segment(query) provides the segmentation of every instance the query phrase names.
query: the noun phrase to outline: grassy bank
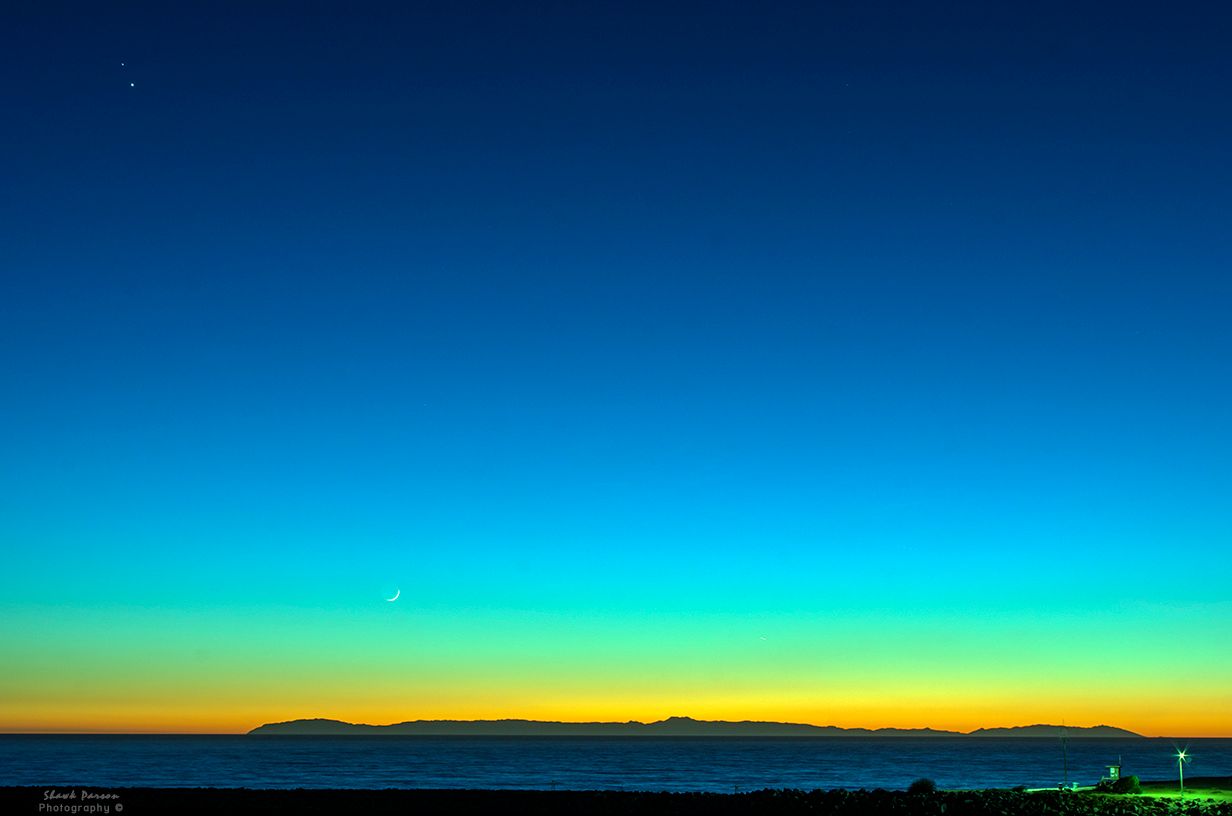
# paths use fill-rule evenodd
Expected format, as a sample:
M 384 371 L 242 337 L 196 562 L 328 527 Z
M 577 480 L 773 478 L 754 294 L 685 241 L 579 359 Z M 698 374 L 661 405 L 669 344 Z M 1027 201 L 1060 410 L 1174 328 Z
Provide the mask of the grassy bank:
M 1177 781 L 1150 781 L 1142 783 L 1142 796 L 1161 799 L 1190 799 L 1211 800 L 1232 804 L 1232 778 L 1224 777 L 1196 777 L 1187 780 L 1182 794 Z
M 1142 796 L 1118 796 L 1052 791 L 1029 793 L 1005 790 L 946 791 L 929 794 L 909 794 L 898 791 L 821 791 L 769 790 L 735 794 L 543 791 L 322 790 L 54 788 L 59 794 L 76 793 L 74 798 L 48 800 L 45 788 L 0 788 L 0 814 L 117 814 L 121 816 L 145 816 L 149 814 L 340 814 L 474 814 L 519 815 L 594 814 L 598 816 L 748 814 L 811 814 L 822 816 L 1174 816 L 1232 816 L 1232 801 L 1186 795 L 1185 800 L 1167 796 L 1164 789 Z M 39 805 L 59 805 L 60 809 L 43 808 Z

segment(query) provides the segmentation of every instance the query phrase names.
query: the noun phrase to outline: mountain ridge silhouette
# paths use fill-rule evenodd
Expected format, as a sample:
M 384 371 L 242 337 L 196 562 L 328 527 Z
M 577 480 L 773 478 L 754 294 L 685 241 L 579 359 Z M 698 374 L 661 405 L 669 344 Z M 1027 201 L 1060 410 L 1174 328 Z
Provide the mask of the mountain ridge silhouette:
M 521 736 L 692 736 L 773 737 L 796 736 L 968 737 L 977 738 L 1000 737 L 1058 738 L 1063 734 L 1068 738 L 1117 737 L 1142 738 L 1140 734 L 1121 728 L 1105 725 L 1081 727 L 1040 724 L 1004 727 L 985 727 L 966 732 L 925 728 L 847 728 L 829 725 L 766 721 L 698 720 L 690 717 L 675 716 L 646 723 L 634 720 L 623 722 L 578 722 L 544 721 L 512 718 L 489 720 L 415 720 L 382 725 L 356 723 L 324 718 L 300 719 L 262 724 L 246 733 L 253 735 L 316 735 Z

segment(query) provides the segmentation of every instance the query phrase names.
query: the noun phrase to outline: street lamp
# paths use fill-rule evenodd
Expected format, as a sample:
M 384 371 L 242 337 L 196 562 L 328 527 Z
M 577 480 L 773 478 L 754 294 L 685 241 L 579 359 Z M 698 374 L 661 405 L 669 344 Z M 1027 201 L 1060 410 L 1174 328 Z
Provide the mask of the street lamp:
M 1184 793 L 1183 778 L 1183 769 L 1184 763 L 1189 762 L 1191 759 L 1183 748 L 1177 751 L 1176 757 L 1178 762 L 1178 774 L 1180 791 L 1180 795 L 1182 798 Z

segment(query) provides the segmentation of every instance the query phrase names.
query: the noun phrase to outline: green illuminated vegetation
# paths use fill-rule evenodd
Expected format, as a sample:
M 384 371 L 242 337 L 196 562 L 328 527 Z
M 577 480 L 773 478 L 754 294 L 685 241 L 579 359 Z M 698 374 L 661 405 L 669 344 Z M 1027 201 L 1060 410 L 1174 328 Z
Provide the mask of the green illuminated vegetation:
M 1130 775 L 1114 779 L 1106 779 L 1101 781 L 1095 788 L 1096 792 L 1116 794 L 1140 794 L 1143 790 L 1138 776 L 1134 775 Z
M 1232 803 L 1232 778 L 1224 777 L 1198 777 L 1186 780 L 1183 793 L 1177 781 L 1142 782 L 1141 789 L 1142 796 L 1154 798 L 1197 800 L 1214 800 L 1220 802 Z
M 1178 780 L 1139 782 L 1136 776 L 1128 776 L 1118 780 L 1106 780 L 1095 787 L 1089 794 L 1101 797 L 1114 797 L 1129 794 L 1139 794 L 1143 797 L 1153 799 L 1182 799 L 1195 802 L 1208 801 L 1232 804 L 1232 778 L 1224 777 L 1199 777 L 1186 780 L 1183 791 Z

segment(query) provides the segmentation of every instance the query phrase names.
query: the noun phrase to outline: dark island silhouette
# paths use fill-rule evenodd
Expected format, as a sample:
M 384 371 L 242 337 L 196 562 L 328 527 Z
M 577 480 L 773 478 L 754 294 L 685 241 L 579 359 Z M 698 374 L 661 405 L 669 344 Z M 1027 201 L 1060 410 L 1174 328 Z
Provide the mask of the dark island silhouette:
M 325 736 L 368 735 L 464 736 L 544 736 L 745 737 L 962 737 L 981 738 L 996 737 L 1057 738 L 1063 734 L 1068 738 L 1143 738 L 1140 734 L 1107 725 L 1080 727 L 1040 724 L 1009 727 L 982 728 L 969 732 L 950 731 L 927 728 L 910 729 L 890 728 L 867 729 L 780 722 L 698 720 L 688 717 L 672 717 L 654 722 L 564 722 L 517 719 L 483 720 L 419 720 L 383 725 L 359 724 L 329 719 L 302 719 L 261 725 L 247 733 L 259 736 L 302 735 Z

